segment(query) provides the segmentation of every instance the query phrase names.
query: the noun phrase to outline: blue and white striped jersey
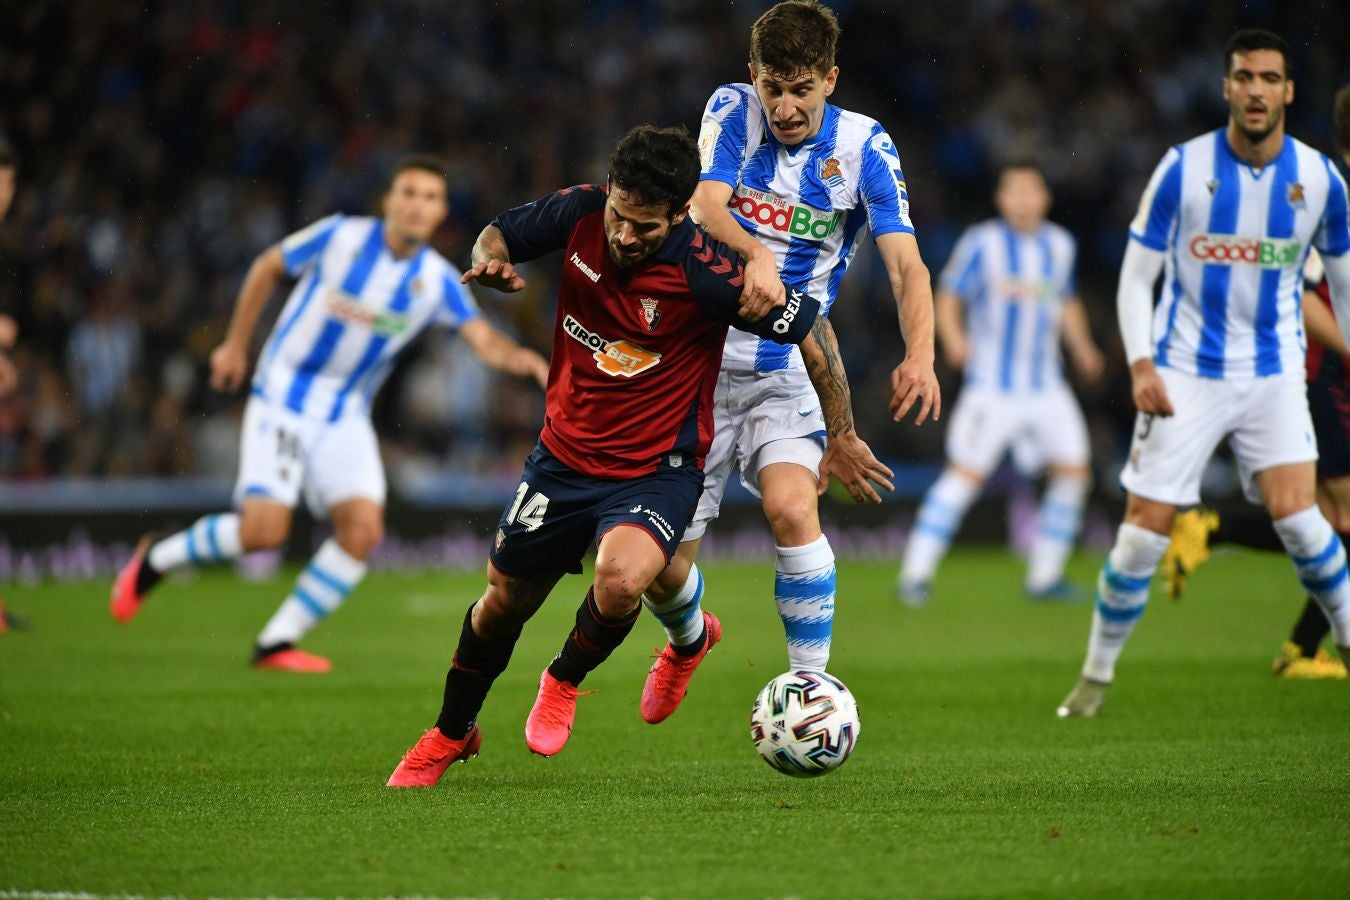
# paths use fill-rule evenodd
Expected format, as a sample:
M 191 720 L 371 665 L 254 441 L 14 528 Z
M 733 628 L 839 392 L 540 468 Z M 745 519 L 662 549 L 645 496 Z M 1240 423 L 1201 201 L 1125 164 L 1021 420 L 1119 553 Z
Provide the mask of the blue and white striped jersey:
M 782 280 L 821 300 L 827 312 L 837 295 L 839 284 L 854 255 L 862 227 L 869 226 L 874 237 L 893 232 L 913 233 L 905 181 L 896 146 L 880 124 L 868 117 L 827 104 L 818 135 L 790 148 L 778 142 L 769 128 L 760 101 L 751 84 L 727 84 L 716 89 L 705 107 L 699 139 L 703 179 L 731 184 L 730 210 L 735 219 L 776 255 Z M 735 330 L 728 336 L 722 368 L 766 372 L 803 364 L 797 346 L 776 344 Z
M 1063 383 L 1060 335 L 1065 300 L 1076 295 L 1075 278 L 1076 242 L 1067 230 L 1051 222 L 1042 222 L 1034 233 L 1019 233 L 1004 220 L 998 217 L 973 225 L 963 233 L 939 278 L 940 288 L 959 296 L 966 311 L 969 353 L 965 369 L 965 386 L 1006 392 L 1038 391 Z
M 1334 257 L 1350 251 L 1346 185 L 1327 157 L 1288 135 L 1277 158 L 1258 170 L 1234 154 L 1222 128 L 1171 148 L 1155 170 L 1130 229 L 1131 238 L 1166 255 L 1162 295 L 1154 313 L 1155 364 L 1210 378 L 1262 376 L 1301 371 L 1305 350 L 1300 303 L 1303 286 L 1302 271 L 1310 246 Z
M 387 375 L 400 351 L 428 326 L 439 323 L 455 329 L 480 314 L 470 293 L 460 283 L 461 272 L 434 250 L 425 246 L 409 259 L 396 259 L 385 244 L 383 219 L 334 215 L 316 222 L 284 239 L 281 245 L 287 271 L 298 279 L 260 356 L 252 388 L 255 394 L 307 417 L 334 422 L 345 415 L 368 414 L 371 399 Z

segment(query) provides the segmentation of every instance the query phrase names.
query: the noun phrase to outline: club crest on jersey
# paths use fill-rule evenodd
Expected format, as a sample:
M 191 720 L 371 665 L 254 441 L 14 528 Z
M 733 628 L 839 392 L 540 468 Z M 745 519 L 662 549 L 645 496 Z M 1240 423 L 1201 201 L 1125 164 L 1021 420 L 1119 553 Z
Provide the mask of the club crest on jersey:
M 833 187 L 838 187 L 844 185 L 844 178 L 842 174 L 840 161 L 836 158 L 831 157 L 820 161 L 820 178 L 827 184 Z
M 658 300 L 654 298 L 644 297 L 639 302 L 641 307 L 640 318 L 648 332 L 652 332 L 658 323 L 661 317 L 661 311 L 657 308 Z
M 592 355 L 599 369 L 612 376 L 631 377 L 658 365 L 662 354 L 646 350 L 626 340 L 610 341 L 593 333 L 568 313 L 562 326 L 569 336 L 593 351 Z
M 1290 207 L 1295 210 L 1306 210 L 1306 200 L 1304 192 L 1304 188 L 1302 184 L 1296 182 L 1289 185 L 1287 191 L 1287 199 Z

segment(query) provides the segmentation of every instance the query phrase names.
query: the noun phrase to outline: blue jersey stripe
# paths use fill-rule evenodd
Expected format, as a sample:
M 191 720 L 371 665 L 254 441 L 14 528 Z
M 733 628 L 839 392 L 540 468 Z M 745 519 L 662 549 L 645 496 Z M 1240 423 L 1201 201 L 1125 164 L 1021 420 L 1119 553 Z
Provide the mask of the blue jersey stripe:
M 347 398 L 351 391 L 380 361 L 389 342 L 389 337 L 373 333 L 360 360 L 339 391 L 335 399 L 328 418 L 331 423 L 340 420 Z M 424 246 L 411 260 L 404 275 L 389 304 L 389 311 L 395 313 L 406 313 L 412 303 L 411 284 L 418 275 L 427 250 Z
M 1206 264 L 1203 270 L 1200 303 L 1202 318 L 1202 326 L 1197 353 L 1197 374 L 1205 377 L 1222 378 L 1224 374 L 1227 314 L 1232 267 L 1227 265 Z M 1227 144 L 1226 131 L 1220 128 L 1215 134 L 1214 164 L 1213 177 L 1216 182 L 1208 225 L 1210 234 L 1235 235 L 1240 201 L 1240 175 L 1231 150 Z
M 834 153 L 838 131 L 839 109 L 829 105 L 815 143 L 803 164 L 798 183 L 799 203 L 826 211 L 833 209 L 829 189 L 820 178 L 819 172 L 822 161 Z M 819 258 L 821 245 L 819 241 L 792 236 L 780 266 L 780 275 L 785 283 L 805 286 L 810 282 Z M 760 370 L 758 363 L 761 355 L 772 365 L 784 346 L 761 340 L 756 352 L 756 371 Z M 789 354 L 781 353 L 785 366 Z M 769 348 L 763 347 L 765 343 L 771 344 Z M 790 155 L 794 148 L 788 148 Z
M 330 241 L 344 218 L 339 215 L 330 216 L 327 224 L 312 234 L 307 241 L 290 247 L 284 240 L 281 246 L 284 265 L 288 273 L 296 274 L 306 265 L 319 257 Z
M 289 316 L 279 326 L 263 352 L 264 363 L 257 366 L 257 378 L 261 378 L 263 372 L 273 359 L 289 333 L 303 314 L 315 293 L 322 276 L 321 265 L 317 267 L 306 276 L 308 280 L 300 300 Z
M 1038 298 L 1031 364 L 1031 385 L 1034 390 L 1042 390 L 1044 386 L 1047 362 L 1047 345 L 1052 325 L 1051 315 L 1046 305 L 1050 300 L 1049 296 Z M 1041 272 L 1043 280 L 1043 291 L 1058 290 L 1054 277 L 1054 261 L 1052 249 L 1047 233 L 1043 230 L 1037 237 L 1037 244 L 1042 256 Z
M 1013 371 L 1021 309 L 1017 297 L 1005 298 L 1006 304 L 1000 363 L 1000 384 L 1005 392 L 1013 388 Z M 1010 280 L 1016 281 L 1021 272 L 1021 268 L 1018 241 L 1016 234 L 1005 222 L 1001 229 L 1005 240 L 1008 272 Z
M 286 406 L 294 412 L 303 413 L 305 401 L 317 374 L 329 360 L 346 330 L 346 325 L 330 317 L 326 322 L 311 350 L 298 367 L 294 378 L 287 393 Z M 342 289 L 349 297 L 359 297 L 374 269 L 383 247 L 383 220 L 376 219 L 366 240 L 342 282 Z
M 836 263 L 831 272 L 827 285 L 826 296 L 823 308 L 826 315 L 838 295 L 840 283 L 851 262 L 850 257 L 854 248 L 857 234 L 867 223 L 865 210 L 855 209 L 849 213 L 845 220 L 843 236 Z
M 1277 331 L 1280 315 L 1280 300 L 1279 291 L 1283 268 L 1270 268 L 1262 270 L 1255 322 L 1256 360 L 1256 375 L 1264 376 L 1282 373 L 1280 338 Z M 1292 140 L 1286 140 L 1282 151 L 1275 163 L 1268 208 L 1266 233 L 1271 238 L 1289 238 L 1294 232 L 1294 211 L 1289 199 L 1290 186 L 1299 182 L 1296 150 Z M 1295 310 L 1301 309 L 1297 293 L 1294 305 Z M 1301 291 L 1301 282 L 1296 289 Z

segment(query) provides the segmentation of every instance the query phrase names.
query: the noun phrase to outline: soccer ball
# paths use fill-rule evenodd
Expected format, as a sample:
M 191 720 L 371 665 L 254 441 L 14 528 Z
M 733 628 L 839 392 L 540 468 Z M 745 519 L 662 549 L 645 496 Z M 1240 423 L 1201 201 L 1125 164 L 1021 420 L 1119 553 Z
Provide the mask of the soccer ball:
M 824 672 L 787 672 L 771 680 L 756 697 L 751 716 L 750 733 L 758 752 L 769 765 L 781 772 L 796 777 L 813 777 L 822 775 L 842 765 L 854 749 L 860 732 L 857 704 L 852 694 L 841 681 Z

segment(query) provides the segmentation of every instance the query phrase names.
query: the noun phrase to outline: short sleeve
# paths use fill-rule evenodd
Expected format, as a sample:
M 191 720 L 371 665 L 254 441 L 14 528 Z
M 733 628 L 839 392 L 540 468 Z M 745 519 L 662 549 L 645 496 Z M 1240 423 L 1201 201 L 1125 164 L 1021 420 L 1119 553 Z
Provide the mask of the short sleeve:
M 895 143 L 878 123 L 861 151 L 860 193 L 868 216 L 869 228 L 874 238 L 887 233 L 915 233 L 910 217 L 907 185 Z
M 450 328 L 457 329 L 467 322 L 480 316 L 481 312 L 472 294 L 466 285 L 461 284 L 459 280 L 461 273 L 452 266 L 447 266 L 448 271 L 443 275 L 441 283 L 442 302 L 435 317 L 437 322 Z
M 589 214 L 603 208 L 607 191 L 600 185 L 578 185 L 551 194 L 502 214 L 491 223 L 502 232 L 512 262 L 526 262 L 550 252 L 564 248 L 577 222 Z
M 958 240 L 949 259 L 940 274 L 938 282 L 941 290 L 959 296 L 964 302 L 972 299 L 980 292 L 982 275 L 982 256 L 976 228 L 967 228 Z
M 1171 148 L 1156 168 L 1141 199 L 1137 214 L 1130 226 L 1129 236 L 1154 251 L 1166 251 L 1171 239 L 1172 227 L 1178 212 L 1181 196 L 1182 155 L 1179 148 Z
M 746 152 L 752 111 L 752 95 L 744 86 L 727 84 L 718 88 L 708 100 L 703 113 L 698 140 L 701 170 L 700 180 L 713 180 L 726 183 L 734 187 L 739 183 Z
M 335 214 L 319 220 L 283 239 L 280 245 L 286 270 L 291 276 L 296 276 L 315 263 L 327 247 L 343 218 L 341 214 Z
M 1348 215 L 1347 188 L 1345 182 L 1330 161 L 1324 157 L 1323 161 L 1328 171 L 1328 192 L 1326 208 L 1317 232 L 1313 236 L 1312 245 L 1326 256 L 1340 256 L 1350 250 L 1350 224 Z

